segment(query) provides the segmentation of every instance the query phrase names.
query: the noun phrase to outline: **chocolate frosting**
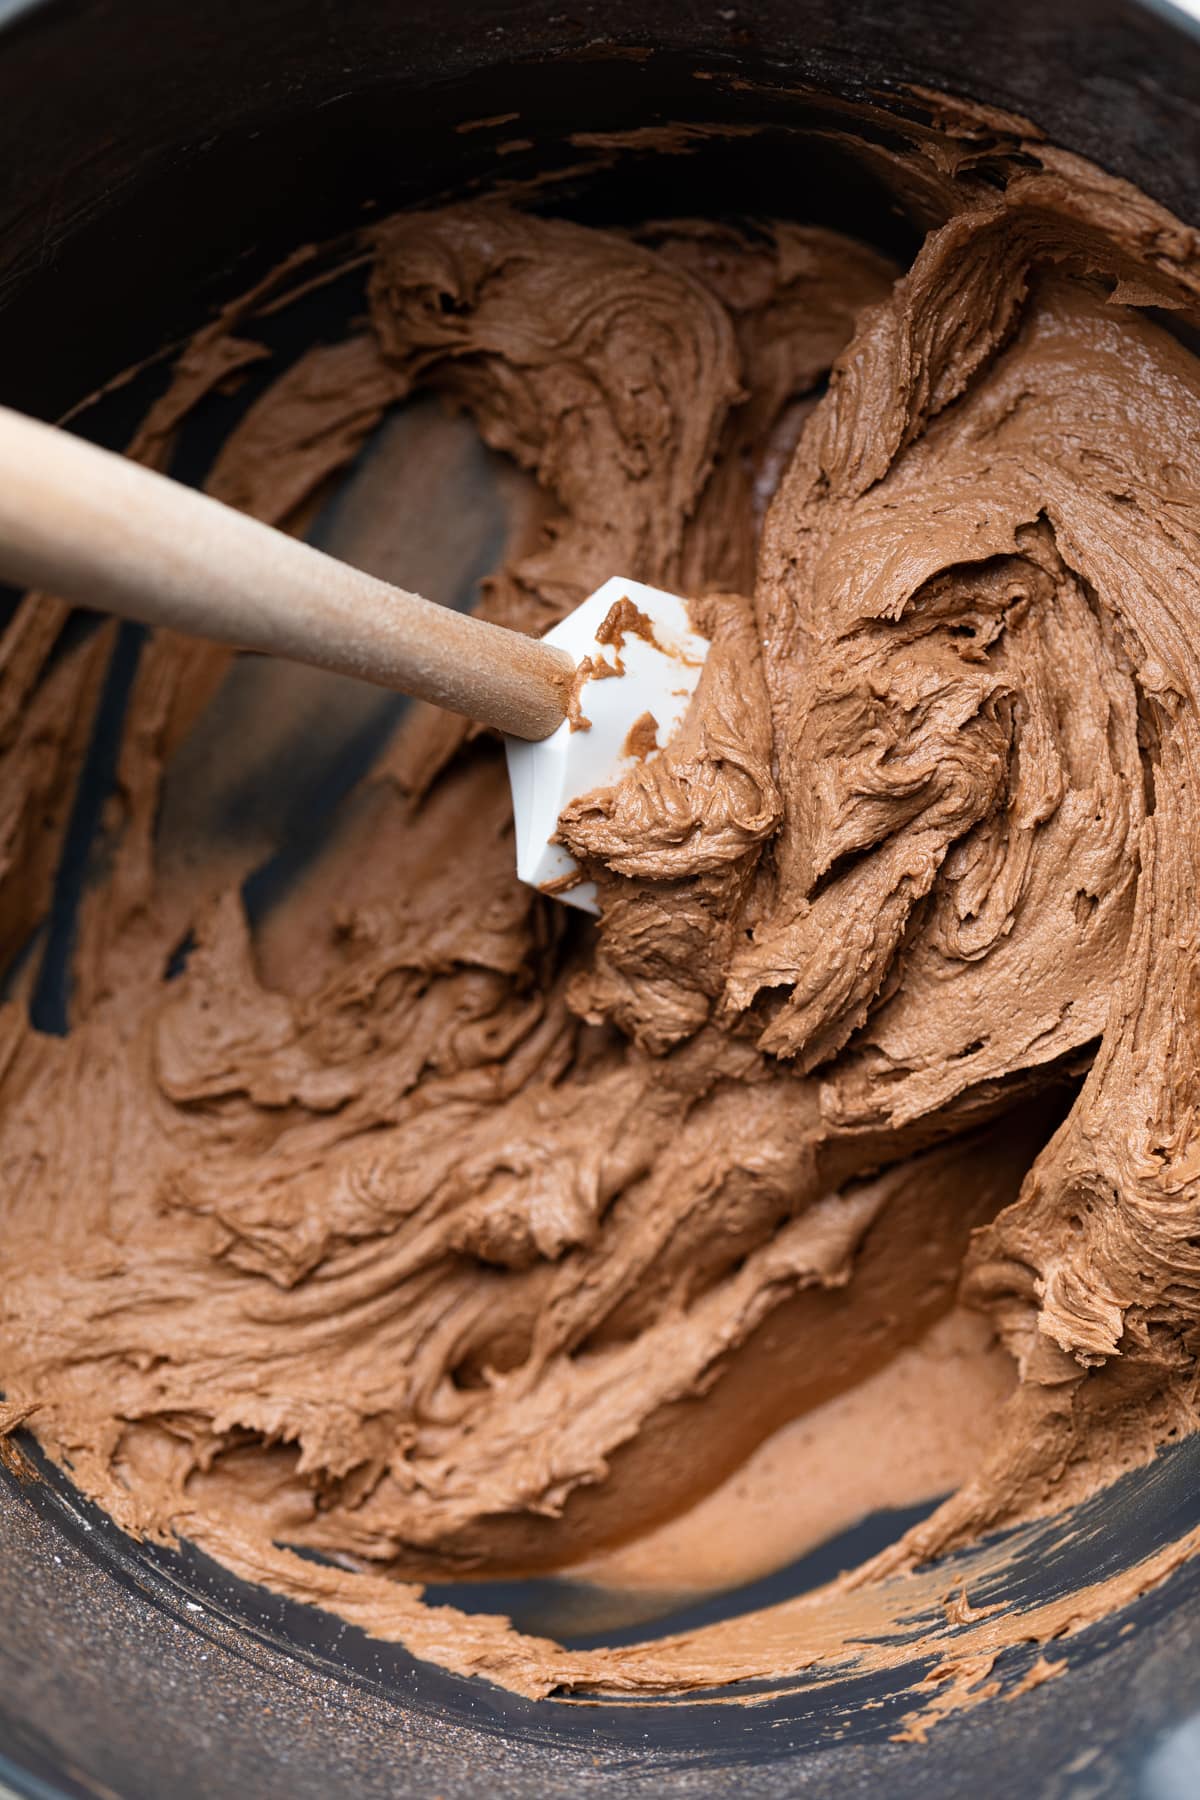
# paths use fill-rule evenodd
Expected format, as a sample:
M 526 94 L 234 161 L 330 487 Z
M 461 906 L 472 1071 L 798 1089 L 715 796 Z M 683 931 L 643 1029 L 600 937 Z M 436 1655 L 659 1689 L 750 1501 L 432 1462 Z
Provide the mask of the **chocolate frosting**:
M 862 148 L 930 229 L 907 273 L 843 234 L 792 224 L 661 223 L 619 234 L 485 204 L 400 216 L 365 233 L 369 316 L 346 341 L 312 348 L 270 382 L 221 447 L 207 486 L 227 502 L 293 529 L 396 403 L 433 389 L 539 484 L 536 525 L 482 591 L 488 617 L 538 633 L 615 572 L 687 593 L 713 647 L 685 725 L 617 785 L 572 804 L 559 834 L 600 888 L 595 927 L 517 884 L 500 749 L 458 720 L 416 707 L 297 894 L 255 935 L 246 924 L 238 852 L 197 869 L 155 841 L 164 770 L 230 672 L 228 653 L 156 633 L 140 659 L 100 876 L 83 905 L 69 1036 L 33 1032 L 18 971 L 2 1030 L 0 1377 L 9 1427 L 27 1417 L 80 1485 L 134 1532 L 188 1535 L 250 1575 L 529 1694 L 592 1684 L 651 1690 L 796 1670 L 864 1636 L 871 1580 L 1073 1499 L 1194 1425 L 1200 1219 L 1195 1133 L 1200 755 L 1200 370 L 1172 323 L 1200 294 L 1196 237 L 1145 197 L 995 115 L 934 102 L 893 149 Z M 557 1566 L 658 1524 L 714 1486 L 780 1424 L 869 1378 L 952 1306 L 961 1295 L 991 1320 L 1020 1378 L 977 1471 L 924 1527 L 820 1604 L 629 1652 L 570 1654 L 493 1619 L 422 1607 L 413 1576 Z M 0 931 L 12 957 L 42 918 L 112 639 L 109 628 L 56 653 L 64 609 L 37 595 L 20 607 L 0 647 Z M 252 322 L 325 275 L 303 255 L 233 306 L 188 347 L 130 452 L 160 467 L 190 410 L 265 355 Z M 1008 1639 L 962 1601 L 945 1628 L 986 1634 L 982 1664 Z

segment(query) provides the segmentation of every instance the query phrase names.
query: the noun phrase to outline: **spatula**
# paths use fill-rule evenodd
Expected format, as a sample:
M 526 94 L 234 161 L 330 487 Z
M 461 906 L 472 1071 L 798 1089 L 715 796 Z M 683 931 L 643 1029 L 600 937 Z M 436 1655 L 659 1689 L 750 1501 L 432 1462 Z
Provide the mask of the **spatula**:
M 675 595 L 614 576 L 540 640 L 450 609 L 376 579 L 182 484 L 56 428 L 0 407 L 0 578 L 125 618 L 336 671 L 427 700 L 503 732 L 514 805 L 518 876 L 569 904 L 595 913 L 595 894 L 564 847 L 549 842 L 565 805 L 664 749 L 687 709 L 710 645 L 692 626 L 685 601 Z

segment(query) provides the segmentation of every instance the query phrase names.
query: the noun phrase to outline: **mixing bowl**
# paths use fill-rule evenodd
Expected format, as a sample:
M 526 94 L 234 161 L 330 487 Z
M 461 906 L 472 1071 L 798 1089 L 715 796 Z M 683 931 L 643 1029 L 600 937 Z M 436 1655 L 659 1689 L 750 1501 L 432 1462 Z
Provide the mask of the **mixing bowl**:
M 1012 110 L 1200 225 L 1200 34 L 1180 12 L 1125 0 L 919 0 L 901 9 L 867 0 L 762 0 L 724 7 L 669 0 L 347 0 L 212 0 L 198 9 L 150 0 L 0 1 L 0 400 L 52 418 L 194 326 L 298 243 L 345 231 L 375 213 L 562 171 L 581 160 L 568 136 L 686 120 L 754 127 L 669 157 L 650 150 L 598 159 L 556 183 L 554 206 L 595 222 L 694 211 L 836 219 L 903 257 L 914 235 L 883 192 L 815 135 L 832 99 L 912 114 L 930 89 Z M 720 1694 L 648 1705 L 537 1703 L 445 1674 L 328 1617 L 245 1585 L 191 1550 L 142 1547 L 120 1532 L 24 1441 L 0 1470 L 0 1791 L 43 1796 L 425 1796 L 820 1794 L 1136 1795 L 1163 1800 L 1200 1792 L 1200 1572 L 1187 1565 L 1128 1609 L 1075 1634 L 1058 1680 L 941 1722 L 925 1746 L 894 1740 L 921 1665 L 817 1684 L 799 1678 L 749 1707 Z M 267 743 L 245 738 L 237 770 L 186 757 L 169 798 L 178 828 L 262 844 L 247 904 L 268 907 L 395 723 L 393 701 L 341 695 L 282 788 Z M 971 1584 L 972 1600 L 1028 1607 L 1134 1565 L 1200 1522 L 1200 1441 L 1189 1440 L 1065 1515 L 1018 1532 L 1000 1571 L 961 1551 L 947 1579 Z M 505 536 L 505 475 L 472 440 L 446 439 L 446 507 L 472 520 L 470 532 L 413 543 L 359 546 L 383 571 L 466 599 Z M 106 793 L 137 641 L 120 638 L 62 860 L 33 1007 L 42 1029 L 63 1030 L 72 911 Z M 877 1518 L 803 1563 L 707 1606 L 744 1611 L 826 1578 L 907 1522 Z M 89 434 L 120 444 L 159 376 L 155 363 L 80 416 Z M 548 1601 L 540 1583 L 464 1596 L 530 1618 Z M 312 332 L 349 300 L 334 285 L 284 330 Z M 1033 1645 L 1006 1653 L 996 1673 L 1009 1694 L 1037 1655 Z M 322 540 L 348 554 L 346 504 L 317 521 Z M 211 448 L 201 427 L 183 449 L 199 470 Z M 705 1609 L 631 1631 L 700 1622 Z M 387 454 L 412 454 L 402 432 Z

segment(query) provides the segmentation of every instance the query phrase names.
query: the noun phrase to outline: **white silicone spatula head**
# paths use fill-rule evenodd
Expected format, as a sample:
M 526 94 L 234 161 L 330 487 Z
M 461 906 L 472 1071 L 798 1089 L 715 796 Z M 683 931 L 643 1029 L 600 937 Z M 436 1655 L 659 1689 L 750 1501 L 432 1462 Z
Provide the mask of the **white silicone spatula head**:
M 578 667 L 569 715 L 550 736 L 534 743 L 507 736 L 505 743 L 513 799 L 518 877 L 569 905 L 597 913 L 595 884 L 579 878 L 578 864 L 565 848 L 553 840 L 560 814 L 570 802 L 597 788 L 611 785 L 638 763 L 662 753 L 682 720 L 697 684 L 710 643 L 692 627 L 685 601 L 672 593 L 612 577 L 541 640 L 570 653 Z

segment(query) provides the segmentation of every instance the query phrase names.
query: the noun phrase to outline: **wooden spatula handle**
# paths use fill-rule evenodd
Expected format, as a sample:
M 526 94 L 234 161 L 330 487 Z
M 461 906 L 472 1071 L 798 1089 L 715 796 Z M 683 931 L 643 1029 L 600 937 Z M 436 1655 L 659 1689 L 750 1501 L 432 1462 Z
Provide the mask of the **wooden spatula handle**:
M 336 670 L 425 699 L 519 737 L 536 741 L 549 735 L 564 718 L 575 665 L 565 652 L 511 630 L 455 612 L 367 575 L 223 504 L 56 428 L 0 407 L 0 579 L 50 591 L 65 600 L 201 637 Z

